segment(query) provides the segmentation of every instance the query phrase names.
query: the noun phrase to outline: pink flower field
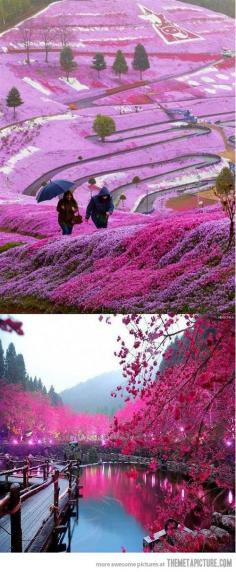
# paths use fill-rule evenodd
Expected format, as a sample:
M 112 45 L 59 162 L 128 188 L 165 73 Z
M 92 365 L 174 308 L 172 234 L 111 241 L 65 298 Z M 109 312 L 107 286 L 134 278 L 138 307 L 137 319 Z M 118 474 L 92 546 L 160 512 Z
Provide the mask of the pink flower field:
M 217 201 L 183 213 L 168 207 L 168 199 L 185 194 L 206 192 L 213 187 L 218 173 L 233 160 L 234 108 L 234 24 L 232 18 L 194 5 L 172 0 L 146 0 L 145 5 L 135 0 L 100 0 L 62 0 L 53 3 L 37 14 L 0 34 L 2 79 L 0 111 L 0 266 L 2 307 L 6 309 L 52 311 L 131 311 L 150 312 L 171 310 L 175 312 L 229 310 L 232 306 L 232 286 L 233 266 L 231 252 L 225 252 L 228 235 L 228 220 Z M 72 237 L 62 237 L 57 221 L 56 199 L 38 205 L 35 197 L 43 182 L 60 178 L 76 182 L 75 196 L 83 217 L 90 197 L 88 179 L 94 176 L 99 187 L 105 184 L 113 196 L 115 208 L 107 230 L 97 231 L 91 221 L 75 227 Z M 97 114 L 109 115 L 114 119 L 117 130 L 102 143 L 93 130 L 93 123 Z M 68 81 L 59 61 L 63 35 L 67 44 L 71 46 L 77 64 Z M 131 65 L 137 43 L 143 43 L 149 58 L 150 68 L 141 75 Z M 129 71 L 119 78 L 111 69 L 118 48 L 124 52 Z M 19 90 L 24 103 L 16 109 L 16 118 L 6 103 L 7 93 L 14 86 Z M 99 74 L 90 66 L 96 52 L 103 52 L 108 67 Z M 26 29 L 31 30 L 30 48 L 30 63 L 27 63 L 24 36 Z M 44 31 L 50 28 L 48 62 L 45 60 Z M 186 109 L 194 116 L 195 122 L 188 123 L 184 115 Z M 136 175 L 141 180 L 137 185 L 132 182 Z M 231 53 L 224 56 L 225 49 Z

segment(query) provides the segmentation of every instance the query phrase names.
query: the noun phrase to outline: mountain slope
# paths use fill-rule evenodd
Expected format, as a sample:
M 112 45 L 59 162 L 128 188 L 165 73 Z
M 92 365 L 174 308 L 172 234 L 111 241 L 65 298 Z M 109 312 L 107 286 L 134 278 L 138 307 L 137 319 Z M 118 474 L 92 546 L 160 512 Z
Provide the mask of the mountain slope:
M 78 412 L 101 413 L 109 415 L 113 415 L 115 411 L 123 406 L 123 400 L 120 396 L 115 399 L 110 396 L 111 392 L 119 385 L 124 385 L 124 379 L 120 371 L 111 372 L 102 374 L 61 392 L 61 397 L 63 401 L 63 404 L 70 406 L 74 410 Z

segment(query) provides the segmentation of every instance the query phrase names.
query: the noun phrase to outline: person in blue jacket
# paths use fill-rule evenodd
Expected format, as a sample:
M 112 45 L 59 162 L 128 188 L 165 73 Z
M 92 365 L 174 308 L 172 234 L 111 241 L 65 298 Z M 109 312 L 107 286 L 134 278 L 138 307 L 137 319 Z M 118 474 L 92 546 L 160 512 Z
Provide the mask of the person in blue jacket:
M 104 185 L 101 189 L 97 195 L 95 195 L 91 198 L 87 207 L 86 213 L 85 220 L 88 221 L 90 217 L 97 228 L 107 228 L 108 221 L 109 215 L 113 214 L 114 207 L 113 200 L 108 190 Z

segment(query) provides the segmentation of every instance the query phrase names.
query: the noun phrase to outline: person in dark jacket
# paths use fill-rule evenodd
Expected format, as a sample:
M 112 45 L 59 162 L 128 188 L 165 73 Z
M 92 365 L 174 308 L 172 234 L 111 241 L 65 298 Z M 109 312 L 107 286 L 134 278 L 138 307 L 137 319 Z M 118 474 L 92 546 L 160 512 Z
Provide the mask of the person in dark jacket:
M 108 221 L 109 215 L 113 214 L 114 207 L 113 200 L 108 190 L 105 186 L 101 188 L 98 194 L 92 197 L 87 207 L 85 220 L 88 221 L 91 215 L 92 220 L 97 228 L 107 228 Z
M 72 191 L 68 191 L 64 193 L 63 198 L 59 200 L 57 207 L 58 214 L 58 221 L 60 226 L 62 230 L 62 235 L 71 235 L 73 228 L 73 219 L 77 211 L 78 213 L 78 205 L 73 196 Z

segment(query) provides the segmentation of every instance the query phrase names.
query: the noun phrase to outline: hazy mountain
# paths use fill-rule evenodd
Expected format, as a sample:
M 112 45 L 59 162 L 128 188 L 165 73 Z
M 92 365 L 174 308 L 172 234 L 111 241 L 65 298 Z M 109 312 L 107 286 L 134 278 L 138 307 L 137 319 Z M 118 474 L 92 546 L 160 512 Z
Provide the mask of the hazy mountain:
M 115 398 L 110 397 L 111 392 L 115 390 L 118 385 L 125 385 L 125 381 L 121 372 L 117 371 L 102 374 L 61 392 L 61 397 L 64 404 L 69 406 L 74 410 L 78 412 L 101 413 L 109 415 L 113 415 L 117 409 L 120 409 L 123 405 L 123 400 L 119 395 Z

